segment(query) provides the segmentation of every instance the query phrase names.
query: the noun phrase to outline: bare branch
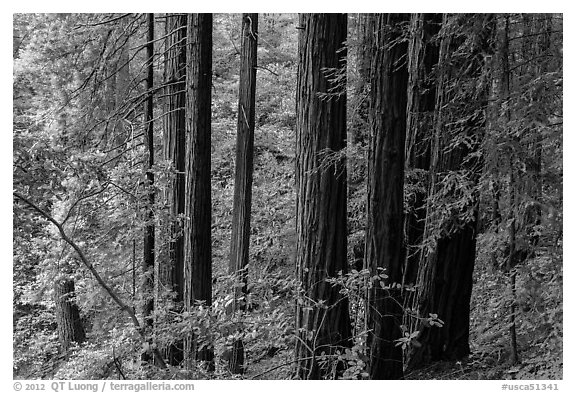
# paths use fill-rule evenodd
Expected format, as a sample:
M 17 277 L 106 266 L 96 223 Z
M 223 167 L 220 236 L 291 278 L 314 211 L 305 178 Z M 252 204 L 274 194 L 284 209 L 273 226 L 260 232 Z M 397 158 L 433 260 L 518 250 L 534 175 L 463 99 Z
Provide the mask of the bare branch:
M 103 288 L 119 307 L 123 311 L 128 315 L 137 331 L 141 337 L 143 341 L 147 341 L 144 331 L 137 318 L 133 308 L 124 302 L 117 294 L 103 279 L 99 273 L 94 267 L 92 263 L 88 260 L 83 251 L 66 233 L 62 224 L 58 223 L 52 216 L 43 210 L 34 203 L 20 193 L 14 191 L 13 196 L 21 200 L 42 216 L 52 223 L 58 230 L 62 239 L 67 243 L 75 250 L 83 265 L 88 269 L 99 284 Z M 167 368 L 167 367 L 161 355 L 157 349 L 152 350 L 161 368 Z

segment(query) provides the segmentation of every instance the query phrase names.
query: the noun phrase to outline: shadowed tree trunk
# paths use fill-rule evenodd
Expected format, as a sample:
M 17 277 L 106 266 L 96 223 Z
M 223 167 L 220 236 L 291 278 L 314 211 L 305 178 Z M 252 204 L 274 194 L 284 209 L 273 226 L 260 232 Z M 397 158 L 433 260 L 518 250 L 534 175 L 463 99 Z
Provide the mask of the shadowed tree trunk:
M 61 277 L 56 280 L 54 287 L 54 295 L 55 307 L 59 341 L 63 352 L 67 352 L 73 342 L 80 344 L 84 342 L 86 338 L 85 331 L 80 316 L 79 309 L 75 301 L 75 289 L 74 282 L 71 278 Z
M 356 102 L 351 104 L 356 106 L 355 116 L 351 119 L 352 123 L 349 127 L 349 143 L 354 144 L 365 145 L 368 139 L 369 107 L 370 65 L 374 48 L 375 26 L 376 14 L 368 13 L 360 13 L 357 18 L 357 36 L 358 44 L 356 48 L 356 61 L 359 78 L 353 86 L 355 92 Z
M 192 311 L 198 301 L 209 307 L 212 303 L 212 254 L 211 231 L 211 105 L 212 61 L 212 29 L 213 19 L 212 14 L 189 14 L 187 27 L 186 122 L 186 140 L 187 156 L 185 168 L 186 175 L 185 232 L 184 298 L 185 310 Z M 193 366 L 194 359 L 207 363 L 209 369 L 213 369 L 213 350 L 210 343 L 191 337 L 185 344 L 185 360 L 189 369 Z
M 401 290 L 395 286 L 402 282 L 402 267 L 404 259 L 403 213 L 404 157 L 404 148 L 406 136 L 406 113 L 408 74 L 406 60 L 408 46 L 405 40 L 399 40 L 403 33 L 401 24 L 409 21 L 409 14 L 379 14 L 376 21 L 375 52 L 372 62 L 372 78 L 370 110 L 372 131 L 369 156 L 367 207 L 366 264 L 372 275 L 385 274 L 388 278 L 376 281 L 368 293 L 367 326 L 369 331 L 367 341 L 369 353 L 369 373 L 371 379 L 403 379 L 402 349 L 394 341 L 402 337 L 401 325 L 403 313 L 401 295 Z
M 170 185 L 167 197 L 169 204 L 171 220 L 169 231 L 168 260 L 165 266 L 160 267 L 160 282 L 174 291 L 177 311 L 179 311 L 183 300 L 184 284 L 184 249 L 183 224 L 182 217 L 185 212 L 185 186 L 186 130 L 185 114 L 186 96 L 186 36 L 187 16 L 170 14 L 166 18 L 166 52 L 165 67 L 166 99 L 164 108 L 164 158 L 171 162 L 175 173 Z M 179 365 L 183 359 L 182 343 L 178 342 L 167 348 L 167 357 L 171 365 Z
M 405 192 L 410 192 L 407 209 L 408 213 L 405 219 L 405 230 L 407 247 L 405 265 L 403 272 L 403 285 L 415 284 L 417 275 L 425 224 L 428 171 L 430 167 L 430 155 L 433 120 L 436 98 L 436 89 L 433 77 L 433 71 L 438 62 L 439 46 L 433 39 L 439 32 L 442 20 L 442 14 L 411 14 L 411 37 L 409 45 L 408 67 L 409 77 L 408 85 L 405 157 L 406 161 Z
M 153 63 L 154 53 L 154 14 L 147 14 L 148 25 L 146 50 L 147 68 L 147 76 L 145 80 L 145 88 L 148 93 L 145 103 L 144 121 L 146 148 L 147 150 L 145 167 L 147 198 L 145 205 L 145 217 L 146 223 L 144 229 L 143 254 L 143 263 L 142 267 L 143 271 L 142 287 L 143 305 L 143 326 L 147 334 L 152 334 L 153 325 L 154 291 L 155 234 L 154 215 L 155 194 L 154 187 L 154 174 L 152 170 L 154 163 L 153 107 L 153 95 L 152 90 L 154 85 L 153 81 L 154 71 Z M 143 360 L 150 361 L 149 352 L 143 353 Z
M 345 80 L 346 52 L 344 45 L 347 32 L 347 14 L 300 14 L 299 53 L 296 105 L 297 121 L 296 154 L 297 218 L 296 224 L 297 238 L 296 264 L 297 276 L 301 282 L 302 291 L 298 299 L 296 318 L 298 337 L 296 349 L 297 363 L 297 376 L 302 379 L 334 378 L 344 364 L 333 364 L 333 359 L 328 359 L 326 366 L 321 366 L 318 358 L 323 352 L 330 356 L 351 345 L 351 329 L 347 298 L 339 294 L 339 289 L 326 282 L 326 278 L 338 276 L 338 272 L 347 273 L 346 167 L 344 151 L 346 144 L 346 84 Z
M 485 134 L 486 121 L 485 116 L 488 98 L 489 78 L 481 78 L 485 66 L 483 54 L 489 54 L 493 29 L 493 16 L 488 14 L 456 15 L 449 18 L 462 18 L 457 24 L 472 29 L 465 33 L 446 30 L 442 36 L 440 47 L 437 93 L 430 175 L 430 190 L 428 199 L 425 235 L 432 244 L 422 259 L 417 278 L 418 291 L 414 305 L 420 316 L 417 341 L 422 345 L 413 347 L 410 354 L 409 367 L 415 367 L 434 361 L 448 359 L 459 359 L 470 353 L 469 341 L 470 303 L 475 256 L 478 212 L 478 194 L 477 185 L 483 164 L 478 150 Z M 475 34 L 474 46 L 461 48 L 466 35 Z M 430 322 L 432 313 L 445 323 L 441 329 Z M 450 220 L 442 219 L 442 210 L 450 208 Z M 446 14 L 442 25 L 449 26 Z M 461 201 L 453 207 L 448 207 L 456 201 Z
M 255 121 L 255 104 L 258 24 L 258 14 L 242 14 L 242 35 L 238 114 L 236 152 L 236 159 L 234 197 L 231 244 L 229 266 L 229 272 L 237 275 L 238 279 L 243 283 L 242 287 L 234 288 L 235 293 L 234 310 L 245 310 L 246 300 L 237 300 L 247 295 L 247 282 L 249 253 L 253 168 L 254 133 Z M 235 374 L 242 374 L 244 370 L 244 348 L 242 340 L 237 340 L 233 344 L 232 352 L 229 364 L 230 371 Z
M 519 363 L 516 324 L 516 276 L 517 274 L 514 261 L 516 250 L 519 249 L 517 232 L 518 222 L 517 218 L 518 214 L 518 197 L 517 199 L 519 178 L 517 174 L 517 166 L 520 159 L 517 155 L 516 147 L 520 145 L 520 140 L 515 134 L 512 137 L 513 144 L 508 152 L 509 156 L 509 197 L 508 230 L 509 239 L 508 248 L 509 252 L 506 258 L 506 267 L 505 271 L 509 278 L 510 286 L 511 298 L 509 298 L 509 314 L 508 319 L 509 323 L 510 343 L 510 362 L 514 365 Z M 500 116 L 503 121 L 503 130 L 509 129 L 512 119 L 512 114 L 510 108 L 511 103 L 510 90 L 511 78 L 509 52 L 509 38 L 510 16 L 505 14 L 501 23 L 500 29 L 501 33 L 499 37 L 500 43 L 499 51 L 501 63 L 501 104 L 502 112 Z

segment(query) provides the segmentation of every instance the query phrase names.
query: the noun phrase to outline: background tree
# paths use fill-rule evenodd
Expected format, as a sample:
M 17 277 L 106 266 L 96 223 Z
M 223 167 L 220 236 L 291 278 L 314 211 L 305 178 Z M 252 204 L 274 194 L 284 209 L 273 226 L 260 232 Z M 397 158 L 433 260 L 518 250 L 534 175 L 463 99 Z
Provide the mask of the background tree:
M 245 310 L 247 290 L 247 273 L 249 257 L 250 229 L 250 222 L 252 198 L 253 166 L 256 78 L 258 34 L 258 14 L 242 14 L 242 34 L 238 111 L 237 139 L 236 146 L 235 176 L 233 216 L 232 217 L 232 234 L 230 252 L 230 264 L 229 269 L 231 274 L 237 274 L 239 280 L 238 285 L 234 290 L 234 309 Z M 233 374 L 243 374 L 244 352 L 244 346 L 241 339 L 234 342 L 230 362 L 230 369 Z
M 164 76 L 166 95 L 164 106 L 164 137 L 163 141 L 164 159 L 172 165 L 173 173 L 166 197 L 169 204 L 170 213 L 168 262 L 164 266 L 160 266 L 161 282 L 174 292 L 175 309 L 180 312 L 184 296 L 184 220 L 186 195 L 185 194 L 186 134 L 186 41 L 187 15 L 169 14 L 166 18 L 165 32 L 166 36 L 166 47 L 164 67 Z M 169 347 L 167 357 L 172 365 L 178 365 L 183 361 L 182 342 L 177 342 Z
M 56 318 L 58 326 L 58 335 L 63 351 L 67 352 L 72 343 L 82 344 L 86 338 L 85 332 L 78 307 L 76 303 L 74 281 L 66 277 L 62 277 L 56 280 L 54 288 L 54 299 L 56 307 Z

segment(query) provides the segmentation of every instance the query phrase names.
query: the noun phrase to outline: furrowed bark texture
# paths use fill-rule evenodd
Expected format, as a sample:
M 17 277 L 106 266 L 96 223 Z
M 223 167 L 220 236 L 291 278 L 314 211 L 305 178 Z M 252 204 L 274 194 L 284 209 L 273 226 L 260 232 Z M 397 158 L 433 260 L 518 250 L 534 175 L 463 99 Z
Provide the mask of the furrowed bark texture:
M 302 284 L 302 293 L 299 298 L 296 313 L 298 336 L 296 351 L 297 362 L 297 376 L 302 379 L 315 379 L 335 377 L 328 374 L 332 365 L 321 369 L 317 358 L 321 353 L 334 354 L 335 350 L 350 346 L 351 330 L 347 299 L 339 293 L 339 289 L 326 282 L 326 278 L 347 272 L 346 164 L 342 152 L 346 145 L 346 105 L 345 80 L 346 51 L 343 45 L 346 38 L 347 14 L 300 14 L 299 57 L 296 104 L 297 121 L 296 172 L 297 198 L 297 249 L 296 260 L 297 276 Z M 337 155 L 322 161 L 321 153 L 328 151 Z M 329 94 L 323 97 L 320 93 Z
M 430 175 L 430 188 L 427 209 L 425 236 L 430 237 L 433 244 L 427 255 L 423 255 L 418 274 L 418 291 L 414 305 L 420 316 L 418 341 L 422 346 L 412 348 L 409 361 L 410 369 L 434 361 L 448 359 L 459 359 L 469 354 L 470 301 L 475 257 L 478 211 L 478 192 L 476 188 L 483 165 L 481 157 L 477 152 L 484 137 L 486 122 L 485 118 L 489 83 L 481 78 L 485 66 L 483 54 L 489 54 L 492 31 L 492 15 L 487 14 L 457 15 L 451 17 L 462 18 L 462 24 L 475 27 L 471 34 L 476 34 L 475 46 L 458 51 L 465 38 L 449 30 L 442 37 L 440 45 L 439 70 Z M 451 212 L 451 219 L 443 221 L 436 211 L 456 200 L 465 201 L 462 206 Z M 444 327 L 431 326 L 425 319 L 435 313 L 444 323 Z M 458 176 L 458 182 L 450 187 L 449 176 Z M 465 69 L 465 73 L 457 73 L 457 69 Z M 448 23 L 446 14 L 443 23 Z M 455 119 L 464 119 L 458 123 Z
M 185 115 L 186 97 L 186 37 L 187 15 L 166 15 L 166 43 L 167 51 L 165 61 L 165 67 L 166 99 L 164 107 L 164 158 L 172 164 L 175 175 L 171 182 L 167 195 L 171 218 L 169 230 L 168 261 L 159 269 L 161 274 L 160 283 L 175 292 L 176 308 L 180 309 L 184 292 L 184 240 L 183 231 L 184 223 L 180 217 L 184 216 L 185 210 L 186 130 L 186 119 Z M 167 348 L 167 357 L 171 365 L 177 365 L 183 360 L 182 343 L 177 343 Z
M 185 169 L 186 173 L 185 238 L 184 295 L 185 310 L 192 311 L 197 301 L 203 301 L 206 306 L 210 306 L 212 302 L 212 255 L 211 232 L 211 106 L 212 58 L 212 29 L 213 19 L 212 14 L 188 14 L 187 43 L 186 112 L 187 156 Z M 208 343 L 200 343 L 193 337 L 186 345 L 185 357 L 188 363 L 196 359 L 213 364 L 213 351 Z M 198 348 L 203 344 L 208 345 L 202 349 Z
M 371 379 L 401 379 L 403 375 L 402 350 L 394 341 L 402 337 L 401 325 L 403 312 L 400 288 L 391 288 L 402 281 L 402 266 L 404 261 L 403 238 L 403 221 L 404 147 L 406 136 L 406 110 L 408 75 L 406 61 L 408 46 L 404 40 L 397 40 L 402 34 L 400 24 L 409 21 L 409 14 L 379 14 L 376 21 L 375 54 L 372 62 L 371 109 L 371 126 L 372 130 L 369 159 L 367 207 L 366 266 L 374 276 L 383 271 L 389 278 L 374 283 L 374 287 L 368 292 L 367 326 L 369 330 L 367 343 L 369 350 L 369 373 Z M 386 290 L 380 284 L 390 287 Z
M 409 46 L 408 67 L 409 77 L 408 84 L 406 137 L 405 154 L 407 175 L 405 178 L 406 184 L 405 188 L 411 190 L 413 196 L 408 201 L 408 213 L 405 219 L 405 229 L 407 250 L 405 265 L 403 273 L 403 281 L 404 285 L 415 284 L 417 276 L 418 264 L 421 257 L 421 245 L 423 238 L 426 213 L 426 204 L 428 171 L 430 167 L 430 155 L 433 120 L 436 98 L 436 89 L 433 79 L 433 71 L 438 62 L 439 46 L 432 39 L 440 29 L 442 18 L 442 14 L 411 14 L 411 34 Z
M 85 341 L 86 337 L 84 328 L 80 316 L 79 309 L 75 301 L 75 291 L 74 280 L 67 278 L 58 278 L 55 283 L 54 288 L 54 297 L 58 335 L 61 346 L 63 352 L 67 352 L 73 342 L 81 344 Z
M 237 299 L 247 294 L 247 268 L 249 257 L 250 227 L 252 194 L 254 137 L 257 52 L 258 14 L 242 14 L 242 37 L 237 131 L 235 180 L 233 210 L 231 246 L 229 260 L 229 272 L 237 275 L 244 285 L 235 289 L 235 300 L 233 304 L 234 310 L 245 310 L 245 300 L 239 301 Z M 242 341 L 234 342 L 229 367 L 231 372 L 235 374 L 243 374 L 244 347 Z

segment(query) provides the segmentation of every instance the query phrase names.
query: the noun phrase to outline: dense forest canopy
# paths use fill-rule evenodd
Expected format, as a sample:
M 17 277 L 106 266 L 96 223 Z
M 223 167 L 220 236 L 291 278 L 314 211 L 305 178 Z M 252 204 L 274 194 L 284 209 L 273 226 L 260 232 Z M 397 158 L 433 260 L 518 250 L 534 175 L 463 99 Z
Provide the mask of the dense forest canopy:
M 561 14 L 13 14 L 13 378 L 107 379 L 561 379 L 563 374 L 563 110 L 563 19 Z

